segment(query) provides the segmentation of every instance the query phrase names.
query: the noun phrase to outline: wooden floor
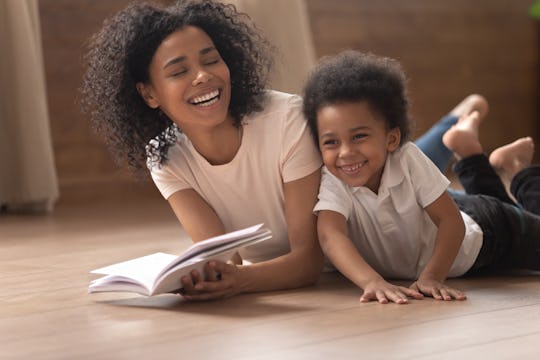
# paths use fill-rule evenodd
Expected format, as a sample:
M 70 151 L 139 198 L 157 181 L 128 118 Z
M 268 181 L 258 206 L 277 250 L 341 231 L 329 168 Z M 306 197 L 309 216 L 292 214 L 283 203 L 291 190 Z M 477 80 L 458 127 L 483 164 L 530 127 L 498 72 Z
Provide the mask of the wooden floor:
M 361 291 L 336 274 L 324 274 L 316 286 L 290 291 L 242 295 L 224 301 L 201 303 L 184 303 L 179 296 L 169 295 L 147 298 L 130 294 L 87 294 L 87 285 L 93 277 L 88 271 L 101 266 L 158 251 L 177 253 L 190 244 L 164 201 L 151 199 L 114 205 L 109 202 L 83 202 L 60 205 L 50 217 L 0 215 L 0 359 L 326 359 L 540 359 L 540 276 L 504 276 L 453 280 L 451 284 L 466 291 L 470 299 L 464 302 L 415 301 L 406 306 L 357 303 Z

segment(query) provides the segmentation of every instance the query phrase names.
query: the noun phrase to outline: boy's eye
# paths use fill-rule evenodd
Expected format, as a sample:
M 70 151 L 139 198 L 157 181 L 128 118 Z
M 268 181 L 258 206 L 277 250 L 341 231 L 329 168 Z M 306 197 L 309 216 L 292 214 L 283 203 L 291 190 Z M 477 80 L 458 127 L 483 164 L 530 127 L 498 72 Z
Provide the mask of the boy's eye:
M 367 136 L 367 134 L 363 133 L 358 133 L 360 134 L 355 134 L 353 137 L 354 140 L 359 140 Z
M 337 144 L 337 140 L 328 139 L 330 140 L 325 140 L 322 142 L 323 146 L 330 146 L 335 145 Z

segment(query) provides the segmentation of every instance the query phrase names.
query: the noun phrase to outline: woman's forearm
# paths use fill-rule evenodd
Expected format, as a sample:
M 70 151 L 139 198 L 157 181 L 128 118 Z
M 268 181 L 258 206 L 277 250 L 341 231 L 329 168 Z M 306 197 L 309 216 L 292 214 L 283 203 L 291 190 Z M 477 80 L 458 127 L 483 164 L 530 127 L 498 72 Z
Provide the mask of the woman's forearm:
M 280 257 L 259 263 L 241 266 L 239 266 L 239 275 L 238 277 L 240 292 L 250 292 L 267 291 L 296 288 L 313 284 L 319 277 L 324 264 L 324 258 L 318 245 L 305 249 L 294 251 Z

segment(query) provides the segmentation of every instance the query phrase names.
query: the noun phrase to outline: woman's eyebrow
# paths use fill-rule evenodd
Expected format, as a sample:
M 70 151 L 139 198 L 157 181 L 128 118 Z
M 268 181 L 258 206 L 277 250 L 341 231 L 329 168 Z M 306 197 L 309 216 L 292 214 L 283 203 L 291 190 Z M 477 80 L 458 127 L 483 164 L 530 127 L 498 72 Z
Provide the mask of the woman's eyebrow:
M 210 46 L 210 47 L 205 48 L 200 51 L 200 54 L 203 55 L 213 51 L 217 50 L 214 46 Z
M 167 63 L 163 66 L 163 70 L 164 69 L 172 65 L 182 62 L 186 60 L 186 56 L 180 56 L 175 58 L 174 58 L 166 62 Z
M 185 56 L 179 56 L 168 61 L 163 67 L 163 69 L 164 69 L 172 65 L 185 61 L 187 57 Z M 218 50 L 213 46 L 209 46 L 211 47 L 204 48 L 198 52 L 202 55 L 204 55 L 213 51 L 214 51 Z

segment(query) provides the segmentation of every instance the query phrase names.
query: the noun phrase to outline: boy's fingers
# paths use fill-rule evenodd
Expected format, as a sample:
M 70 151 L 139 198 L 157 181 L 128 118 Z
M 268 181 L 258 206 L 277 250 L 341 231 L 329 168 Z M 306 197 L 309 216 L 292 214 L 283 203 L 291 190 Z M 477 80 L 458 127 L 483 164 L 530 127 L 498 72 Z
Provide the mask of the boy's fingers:
M 394 303 L 399 304 L 404 304 L 408 303 L 408 299 L 406 295 L 399 291 L 393 291 L 389 293 L 388 296 Z
M 423 299 L 424 297 L 424 295 L 420 292 L 416 290 L 408 288 L 404 288 L 402 289 L 406 295 L 415 299 Z
M 450 288 L 448 290 L 450 294 L 454 299 L 459 300 L 464 300 L 466 299 L 466 295 L 462 292 L 458 290 Z
M 376 297 L 379 303 L 384 304 L 388 303 L 388 299 L 385 294 L 384 292 L 379 290 L 380 291 L 376 291 Z

